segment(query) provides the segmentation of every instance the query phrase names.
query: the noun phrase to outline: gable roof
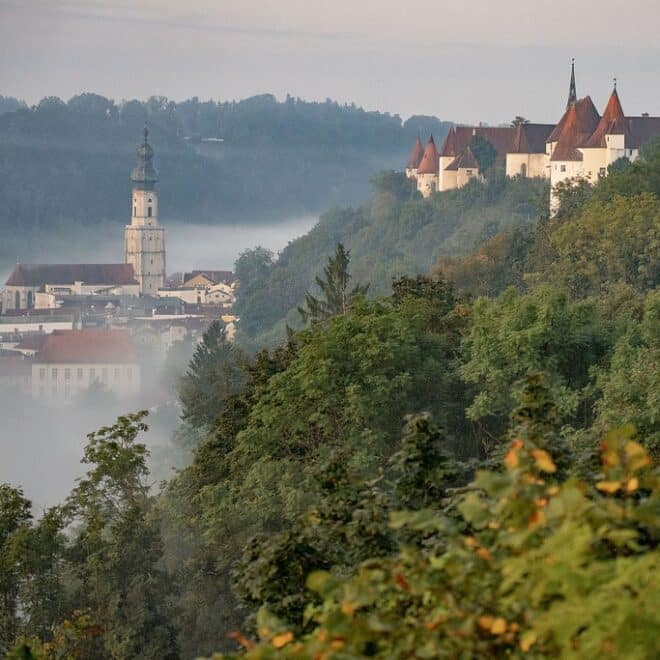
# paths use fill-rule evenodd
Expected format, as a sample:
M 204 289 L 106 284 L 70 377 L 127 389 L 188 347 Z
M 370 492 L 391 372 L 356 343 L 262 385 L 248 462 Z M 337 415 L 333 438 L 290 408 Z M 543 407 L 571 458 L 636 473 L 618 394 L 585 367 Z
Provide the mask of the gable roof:
M 419 137 L 417 137 L 416 141 L 410 155 L 407 165 L 407 169 L 417 169 L 421 161 L 424 154 L 424 148 Z
M 515 128 L 515 132 L 513 138 L 513 144 L 507 153 L 545 153 L 547 139 L 554 129 L 554 125 L 548 124 L 536 124 L 528 123 L 526 124 L 520 124 Z
M 91 284 L 108 285 L 123 285 L 138 284 L 134 276 L 133 266 L 129 264 L 25 264 L 19 263 L 15 267 L 5 284 L 9 286 L 27 286 L 38 287 L 44 284 L 72 284 L 79 281 Z
M 616 88 L 614 88 L 603 114 L 595 130 L 585 145 L 588 148 L 599 148 L 606 147 L 606 135 L 622 135 L 629 136 L 629 127 L 624 114 Z
M 575 114 L 575 119 L 576 125 L 581 133 L 592 134 L 600 120 L 600 116 L 593 103 L 589 95 L 579 100 L 569 106 L 558 123 L 550 134 L 547 139 L 547 143 L 557 142 L 564 128 L 569 116 Z
M 232 271 L 222 270 L 194 270 L 188 273 L 184 273 L 182 279 L 182 285 L 185 285 L 190 280 L 199 276 L 205 277 L 215 284 L 222 283 L 231 284 L 234 280 L 234 275 Z
M 425 149 L 423 157 L 418 168 L 418 174 L 437 174 L 439 171 L 439 155 L 432 135 L 431 135 Z
M 34 363 L 54 364 L 59 363 L 122 364 L 137 362 L 137 353 L 127 330 L 84 329 L 82 330 L 57 330 L 47 336 Z
M 457 160 L 456 165 L 457 169 L 466 169 L 464 168 L 478 169 L 479 167 L 478 163 L 469 145 L 468 145 L 465 150 Z

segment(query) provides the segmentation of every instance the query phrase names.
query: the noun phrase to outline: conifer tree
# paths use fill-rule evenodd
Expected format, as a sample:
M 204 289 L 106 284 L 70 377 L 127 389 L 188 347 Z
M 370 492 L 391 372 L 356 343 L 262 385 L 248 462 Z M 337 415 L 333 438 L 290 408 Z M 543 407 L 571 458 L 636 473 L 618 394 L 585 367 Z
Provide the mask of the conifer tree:
M 350 261 L 350 251 L 346 250 L 342 244 L 338 243 L 334 257 L 329 257 L 324 272 L 325 280 L 317 276 L 315 280 L 317 285 L 323 294 L 323 298 L 317 298 L 307 291 L 305 306 L 297 308 L 303 320 L 314 324 L 325 321 L 333 316 L 346 314 L 354 298 L 366 294 L 369 285 L 357 285 L 349 291 L 350 274 L 348 268 Z

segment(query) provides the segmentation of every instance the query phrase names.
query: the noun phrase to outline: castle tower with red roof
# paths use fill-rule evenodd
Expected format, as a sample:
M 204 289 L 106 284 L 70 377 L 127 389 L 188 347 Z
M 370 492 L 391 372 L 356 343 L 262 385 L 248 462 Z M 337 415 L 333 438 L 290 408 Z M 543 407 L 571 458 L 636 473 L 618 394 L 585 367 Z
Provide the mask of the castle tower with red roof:
M 417 187 L 419 191 L 424 197 L 428 197 L 437 190 L 439 165 L 439 154 L 432 134 L 431 135 L 425 149 L 417 170 Z
M 424 148 L 418 135 L 410 156 L 406 168 L 406 176 L 409 178 L 416 178 L 419 165 L 424 155 Z

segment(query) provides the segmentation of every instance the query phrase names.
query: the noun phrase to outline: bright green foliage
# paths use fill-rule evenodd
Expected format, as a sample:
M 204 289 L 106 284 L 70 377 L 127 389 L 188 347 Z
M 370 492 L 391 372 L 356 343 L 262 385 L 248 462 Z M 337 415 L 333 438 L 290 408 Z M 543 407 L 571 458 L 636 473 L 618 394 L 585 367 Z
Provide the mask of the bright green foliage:
M 350 252 L 346 250 L 343 245 L 338 243 L 334 257 L 330 257 L 324 271 L 325 280 L 317 276 L 316 284 L 323 296 L 322 300 L 307 292 L 305 300 L 305 307 L 299 307 L 298 310 L 303 320 L 312 324 L 323 322 L 336 315 L 347 313 L 353 301 L 359 296 L 365 296 L 368 286 L 357 285 L 349 290 L 350 275 L 348 268 L 350 261 Z
M 602 441 L 602 475 L 595 485 L 561 477 L 549 444 L 555 409 L 538 379 L 529 379 L 510 434 L 511 440 L 501 471 L 480 471 L 460 507 L 463 525 L 441 516 L 403 512 L 392 517 L 392 527 L 436 530 L 445 537 L 442 548 L 404 547 L 392 557 L 375 557 L 362 563 L 351 577 L 343 579 L 323 570 L 309 575 L 308 586 L 323 600 L 307 610 L 313 628 L 300 636 L 279 621 L 260 630 L 261 643 L 255 645 L 243 637 L 237 637 L 247 649 L 245 658 L 339 658 L 358 657 L 397 658 L 550 657 L 581 658 L 652 658 L 660 651 L 656 633 L 660 621 L 654 604 L 660 596 L 656 547 L 660 531 L 657 522 L 659 476 L 641 445 L 634 440 L 634 430 L 629 426 L 607 434 Z
M 187 371 L 180 383 L 180 397 L 183 409 L 182 417 L 195 427 L 207 427 L 213 424 L 223 409 L 225 399 L 241 390 L 244 380 L 244 373 L 240 363 L 244 358 L 240 350 L 226 339 L 225 329 L 219 321 L 213 321 L 204 333 L 202 340 L 197 346 Z
M 544 274 L 544 280 L 554 282 L 565 288 L 573 298 L 577 298 L 600 293 L 605 286 L 614 282 L 624 283 L 639 291 L 644 291 L 660 285 L 660 200 L 649 192 L 631 197 L 614 197 L 611 201 L 601 202 L 595 199 L 586 205 L 576 219 L 561 225 L 552 235 L 550 242 L 556 253 L 552 263 Z
M 578 412 L 588 416 L 588 410 L 580 411 L 579 406 L 585 400 L 583 390 L 590 382 L 590 367 L 603 358 L 610 342 L 605 321 L 599 318 L 596 307 L 592 302 L 569 303 L 565 294 L 553 289 L 543 288 L 532 294 L 522 296 L 509 289 L 496 300 L 480 299 L 474 304 L 472 328 L 465 341 L 466 361 L 460 371 L 468 382 L 478 384 L 479 391 L 468 411 L 470 418 L 508 417 L 513 405 L 513 389 L 516 382 L 530 372 L 543 372 L 564 419 L 573 419 Z
M 641 438 L 657 460 L 660 455 L 660 292 L 656 291 L 647 294 L 644 315 L 641 323 L 631 323 L 628 332 L 620 338 L 616 345 L 609 369 L 599 372 L 598 384 L 604 393 L 598 404 L 599 417 L 597 422 L 601 428 L 611 427 L 616 420 L 634 424 L 638 430 Z

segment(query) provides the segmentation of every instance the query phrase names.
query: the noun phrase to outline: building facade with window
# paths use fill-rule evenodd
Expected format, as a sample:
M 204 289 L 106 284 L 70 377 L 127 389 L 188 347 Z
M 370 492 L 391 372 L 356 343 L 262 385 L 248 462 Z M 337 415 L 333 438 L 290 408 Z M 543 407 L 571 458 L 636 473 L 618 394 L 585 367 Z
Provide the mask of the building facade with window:
M 129 398 L 139 394 L 141 387 L 141 371 L 136 351 L 128 332 L 124 330 L 83 329 L 79 330 L 55 331 L 46 338 L 41 349 L 32 364 L 32 397 L 51 406 L 63 406 L 91 388 L 99 388 L 108 392 L 120 399 Z
M 490 143 L 495 153 L 495 165 L 504 168 L 508 177 L 539 177 L 549 179 L 551 184 L 550 211 L 555 213 L 559 204 L 557 185 L 582 180 L 593 183 L 606 174 L 610 165 L 622 157 L 634 162 L 639 156 L 641 147 L 660 135 L 660 117 L 645 115 L 633 117 L 625 116 L 616 87 L 616 83 L 601 117 L 589 96 L 578 100 L 575 79 L 575 69 L 572 63 L 568 100 L 564 114 L 557 124 L 533 124 L 522 121 L 511 127 L 465 126 L 452 127 L 437 155 L 437 162 L 429 162 L 431 139 L 424 154 L 420 155 L 419 143 L 415 143 L 406 168 L 406 175 L 417 180 L 417 188 L 425 198 L 434 192 L 460 188 L 473 179 L 484 177 L 476 156 L 475 140 L 482 139 Z

